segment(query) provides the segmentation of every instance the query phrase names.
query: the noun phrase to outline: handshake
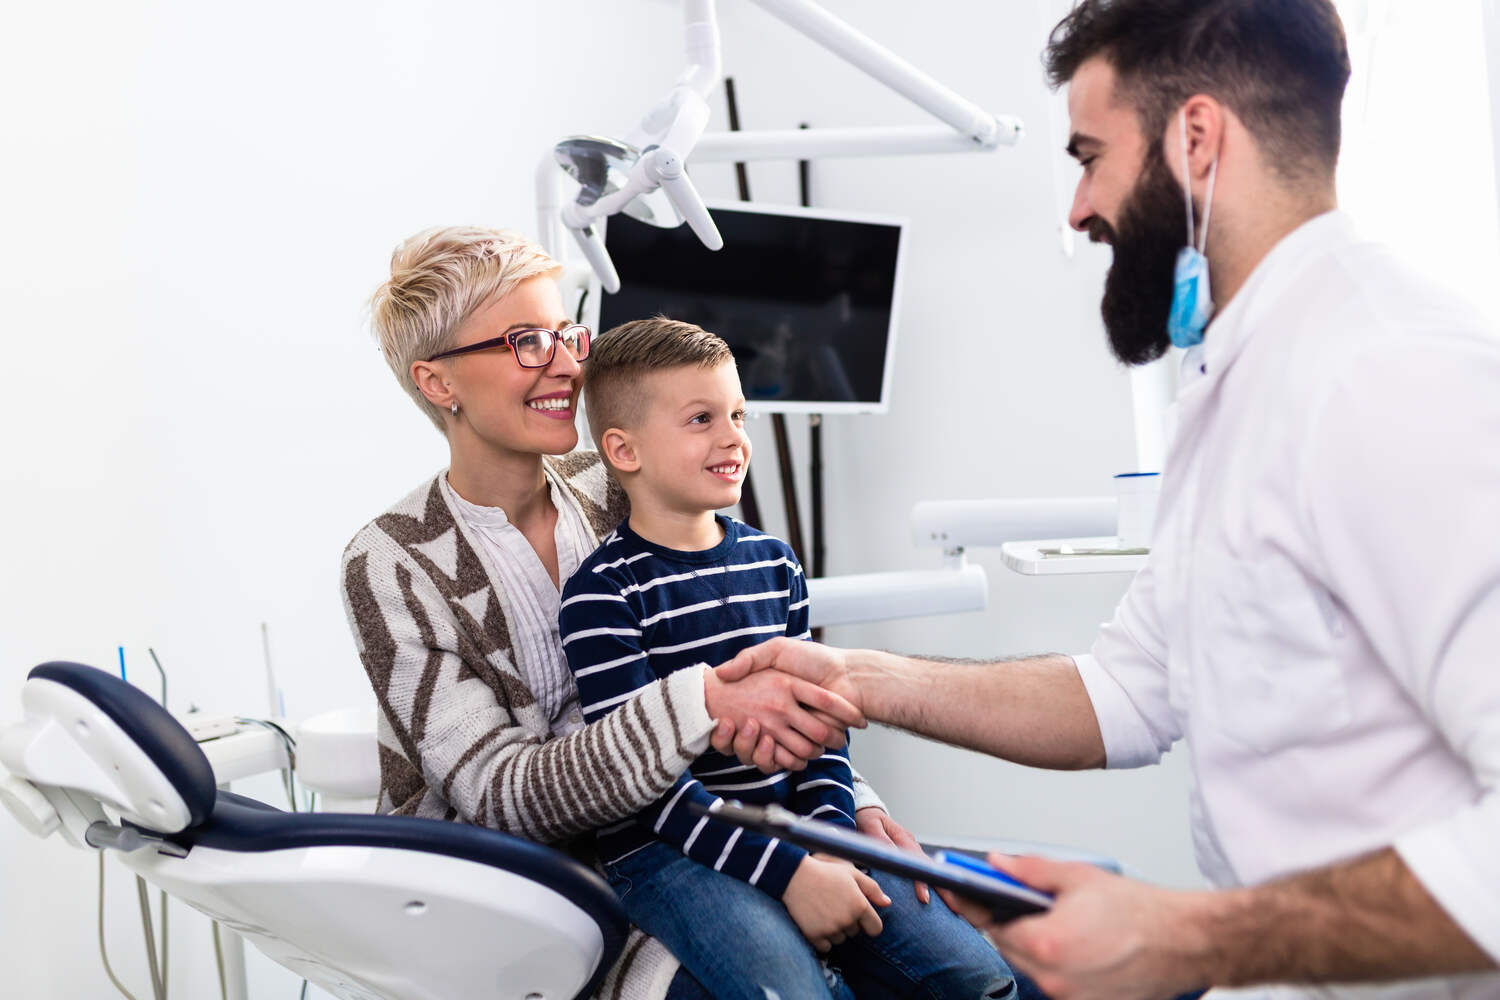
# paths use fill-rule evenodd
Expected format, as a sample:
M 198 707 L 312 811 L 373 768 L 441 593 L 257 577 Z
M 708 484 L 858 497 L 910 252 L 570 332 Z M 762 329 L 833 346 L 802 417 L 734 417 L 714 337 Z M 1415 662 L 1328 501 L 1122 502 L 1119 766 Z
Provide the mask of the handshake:
M 850 676 L 847 651 L 807 641 L 778 637 L 743 650 L 731 660 L 705 673 L 705 702 L 708 713 L 717 723 L 710 742 L 716 750 L 770 774 L 778 770 L 801 770 L 825 748 L 843 748 L 846 728 L 863 728 L 866 724 L 862 696 Z

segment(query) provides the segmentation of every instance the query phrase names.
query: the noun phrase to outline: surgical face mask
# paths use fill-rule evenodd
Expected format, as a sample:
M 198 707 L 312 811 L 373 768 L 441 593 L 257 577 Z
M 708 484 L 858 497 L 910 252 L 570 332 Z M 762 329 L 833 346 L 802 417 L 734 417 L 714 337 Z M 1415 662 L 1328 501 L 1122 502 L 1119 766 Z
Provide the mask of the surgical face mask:
M 1180 249 L 1176 258 L 1173 296 L 1167 323 L 1169 337 L 1174 345 L 1180 348 L 1188 348 L 1202 343 L 1204 330 L 1214 311 L 1210 282 L 1208 261 L 1204 253 L 1210 216 L 1217 165 L 1217 153 L 1210 167 L 1201 237 L 1195 232 L 1194 215 L 1189 178 L 1188 148 L 1184 110 L 1179 114 L 1184 180 L 1183 189 L 1187 220 L 1187 244 Z

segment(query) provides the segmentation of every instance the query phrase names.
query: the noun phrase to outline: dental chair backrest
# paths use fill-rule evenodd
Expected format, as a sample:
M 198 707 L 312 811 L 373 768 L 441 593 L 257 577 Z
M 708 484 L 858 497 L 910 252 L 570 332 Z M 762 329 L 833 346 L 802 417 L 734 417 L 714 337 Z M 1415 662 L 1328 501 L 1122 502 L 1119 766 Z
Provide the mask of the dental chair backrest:
M 628 927 L 612 891 L 595 872 L 552 848 L 467 824 L 394 816 L 286 812 L 216 788 L 210 763 L 183 727 L 148 696 L 108 673 L 76 664 L 48 663 L 33 669 L 23 689 L 24 721 L 0 731 L 0 763 L 11 773 L 0 782 L 0 798 L 26 827 L 42 837 L 59 830 L 74 846 L 120 848 L 122 862 L 149 881 L 246 937 L 272 959 L 344 1000 L 452 1000 L 456 998 L 560 1000 L 590 995 L 619 953 Z

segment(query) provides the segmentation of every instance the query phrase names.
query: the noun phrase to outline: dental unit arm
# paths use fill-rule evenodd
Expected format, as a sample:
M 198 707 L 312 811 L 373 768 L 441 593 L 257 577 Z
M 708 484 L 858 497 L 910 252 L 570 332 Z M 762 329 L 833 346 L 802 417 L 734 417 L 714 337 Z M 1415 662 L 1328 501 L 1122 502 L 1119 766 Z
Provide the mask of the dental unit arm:
M 944 125 L 704 133 L 709 117 L 708 96 L 722 79 L 721 45 L 714 0 L 684 0 L 684 37 L 687 66 L 670 91 L 623 141 L 593 135 L 563 138 L 540 162 L 536 176 L 540 239 L 547 250 L 562 260 L 561 228 L 569 232 L 606 292 L 617 292 L 621 284 L 596 222 L 621 211 L 655 225 L 672 228 L 685 221 L 709 250 L 721 249 L 724 241 L 687 172 L 687 162 L 738 161 L 947 152 L 986 152 L 1019 141 L 1023 127 L 1018 119 L 993 115 L 968 101 L 809 0 L 754 0 L 764 10 L 940 119 Z M 573 201 L 562 201 L 559 166 L 581 186 Z

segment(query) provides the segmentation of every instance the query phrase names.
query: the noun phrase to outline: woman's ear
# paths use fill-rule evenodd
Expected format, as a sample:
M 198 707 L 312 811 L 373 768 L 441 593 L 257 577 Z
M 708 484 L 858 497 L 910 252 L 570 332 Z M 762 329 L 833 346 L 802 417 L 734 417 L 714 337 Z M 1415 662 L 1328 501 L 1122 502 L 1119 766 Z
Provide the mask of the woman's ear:
M 641 464 L 629 432 L 618 428 L 609 428 L 603 434 L 598 446 L 601 453 L 612 467 L 618 472 L 631 473 L 638 471 Z
M 449 409 L 456 398 L 438 365 L 427 361 L 416 361 L 411 364 L 410 375 L 415 385 L 427 400 L 440 409 Z

